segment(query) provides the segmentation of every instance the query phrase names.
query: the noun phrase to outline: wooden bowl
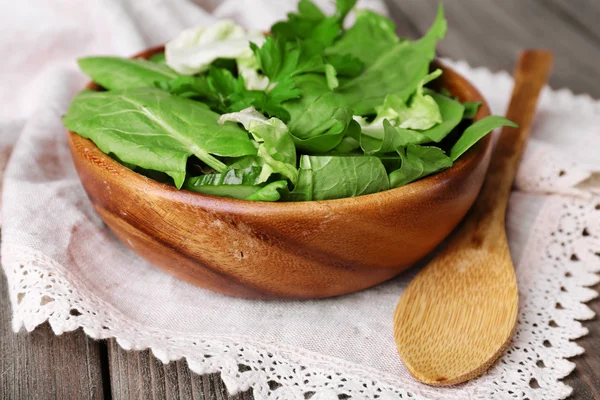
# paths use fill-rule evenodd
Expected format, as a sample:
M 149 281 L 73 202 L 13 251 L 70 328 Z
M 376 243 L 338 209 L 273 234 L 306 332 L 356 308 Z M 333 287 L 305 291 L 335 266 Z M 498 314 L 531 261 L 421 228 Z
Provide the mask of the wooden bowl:
M 182 190 L 154 181 L 127 168 L 100 151 L 90 140 L 69 131 L 69 143 L 76 170 L 93 205 L 102 219 L 123 242 L 147 261 L 182 280 L 207 289 L 229 295 L 250 298 L 281 299 L 310 299 L 341 295 L 367 288 L 394 277 L 433 250 L 454 228 L 472 205 L 481 187 L 490 158 L 491 140 L 489 135 L 464 154 L 452 167 L 442 172 L 399 188 L 354 198 L 320 201 L 285 203 L 256 202 L 215 197 Z M 489 115 L 489 108 L 480 94 L 468 81 L 448 67 L 436 62 L 435 66 L 443 69 L 441 84 L 463 101 L 479 101 L 483 103 L 475 119 Z M 136 56 L 147 58 L 163 49 L 159 46 Z M 89 83 L 87 89 L 99 89 L 95 83 Z

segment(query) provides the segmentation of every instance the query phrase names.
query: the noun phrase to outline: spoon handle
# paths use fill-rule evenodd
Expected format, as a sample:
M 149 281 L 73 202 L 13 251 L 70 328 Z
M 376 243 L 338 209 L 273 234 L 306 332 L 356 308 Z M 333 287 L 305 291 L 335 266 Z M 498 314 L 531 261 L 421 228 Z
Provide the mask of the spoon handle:
M 506 206 L 519 163 L 520 157 L 531 128 L 540 91 L 546 83 L 550 74 L 553 62 L 553 54 L 546 50 L 530 49 L 522 52 L 513 74 L 515 81 L 514 88 L 506 117 L 520 126 L 516 128 L 510 127 L 504 127 L 494 149 L 485 182 L 470 215 L 477 215 L 478 219 L 483 217 L 489 221 L 504 221 Z

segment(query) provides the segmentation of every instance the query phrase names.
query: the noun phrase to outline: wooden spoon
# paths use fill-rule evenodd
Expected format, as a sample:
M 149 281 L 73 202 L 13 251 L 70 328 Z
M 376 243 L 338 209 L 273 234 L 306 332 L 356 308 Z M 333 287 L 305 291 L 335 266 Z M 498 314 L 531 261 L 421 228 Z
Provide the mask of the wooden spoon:
M 473 207 L 461 225 L 444 248 L 414 279 L 403 294 L 396 308 L 394 318 L 394 334 L 399 353 L 410 373 L 421 382 L 436 386 L 460 383 L 480 375 L 498 358 L 509 343 L 516 324 L 518 304 L 518 289 L 505 231 L 505 211 L 521 153 L 529 132 L 540 91 L 547 81 L 552 66 L 553 54 L 543 50 L 527 50 L 522 53 L 514 73 L 515 82 L 507 118 L 519 124 L 519 128 L 504 127 L 494 151 L 484 185 Z

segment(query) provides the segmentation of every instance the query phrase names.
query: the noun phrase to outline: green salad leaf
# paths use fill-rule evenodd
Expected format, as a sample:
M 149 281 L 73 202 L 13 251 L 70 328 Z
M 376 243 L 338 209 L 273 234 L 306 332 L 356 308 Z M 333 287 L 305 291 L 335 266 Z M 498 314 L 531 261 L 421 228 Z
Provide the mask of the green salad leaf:
M 401 41 L 396 34 L 396 28 L 393 22 L 387 18 L 372 11 L 368 10 L 358 10 L 355 24 L 345 32 L 343 36 L 326 51 L 328 55 L 340 55 L 345 56 L 349 55 L 355 57 L 364 63 L 368 67 L 375 63 L 385 52 L 389 51 L 392 47 Z
M 161 64 L 166 64 L 166 57 L 164 52 L 161 52 L 154 54 L 148 58 L 149 61 Z
M 357 196 L 389 189 L 389 182 L 386 170 L 379 158 L 370 156 L 314 156 L 302 155 L 300 162 L 300 177 L 292 194 L 295 201 L 318 200 L 323 200 Z
M 260 177 L 262 168 L 257 166 L 251 166 L 241 169 L 232 168 L 222 173 L 216 173 L 197 176 L 186 179 L 183 185 L 184 189 L 194 190 L 200 186 L 240 185 L 249 186 L 257 186 L 262 183 Z
M 431 140 L 421 133 L 417 131 L 392 126 L 388 120 L 384 118 L 383 125 L 383 130 L 373 130 L 363 129 L 360 138 L 360 146 L 366 154 L 383 154 L 393 152 L 399 147 L 411 144 L 419 144 L 428 142 Z
M 519 126 L 512 121 L 500 116 L 489 116 L 474 123 L 466 129 L 451 149 L 450 154 L 451 159 L 455 161 L 463 154 L 483 137 L 493 130 L 502 126 L 507 126 L 515 128 Z
M 258 201 L 278 201 L 281 197 L 281 192 L 287 188 L 287 181 L 283 180 L 272 182 L 258 189 L 257 191 L 245 198 L 245 200 Z
M 402 162 L 400 168 L 394 171 L 389 174 L 389 180 L 391 188 L 402 186 L 421 178 L 452 166 L 452 161 L 440 148 L 429 146 L 411 145 L 413 144 L 398 148 L 398 153 Z
M 268 119 L 251 107 L 238 112 L 223 115 L 218 119 L 219 124 L 225 124 L 229 122 L 241 123 L 247 131 L 253 135 L 257 145 L 257 153 L 264 161 L 263 171 L 261 175 L 261 183 L 265 181 L 274 173 L 278 173 L 286 177 L 294 184 L 298 174 L 296 167 L 296 151 L 293 140 L 286 125 L 280 120 L 276 118 L 272 118 Z
M 147 86 L 153 86 L 158 83 L 168 82 L 177 78 L 178 74 L 166 65 L 141 59 L 133 59 L 114 57 L 86 57 L 78 60 L 78 64 L 82 71 L 88 75 L 92 80 L 107 89 L 123 89 Z
M 191 191 L 209 195 L 256 201 L 303 201 L 336 199 L 364 195 L 402 186 L 449 168 L 471 147 L 496 127 L 516 125 L 504 118 L 493 116 L 475 120 L 481 102 L 463 102 L 445 87 L 441 69 L 432 68 L 437 42 L 445 37 L 447 25 L 441 4 L 431 27 L 422 38 L 414 41 L 397 36 L 395 24 L 386 17 L 369 10 L 354 10 L 357 0 L 335 0 L 335 10 L 330 16 L 310 0 L 300 0 L 297 10 L 272 26 L 267 35 L 239 26 L 229 19 L 185 30 L 165 46 L 165 52 L 158 52 L 147 60 L 112 57 L 87 57 L 79 60 L 80 68 L 107 91 L 83 91 L 75 97 L 64 119 L 67 128 L 93 141 L 101 150 L 129 168 L 152 179 Z M 352 11 L 355 22 L 350 27 L 346 18 Z
M 83 91 L 74 98 L 63 120 L 67 128 L 91 140 L 105 153 L 114 154 L 124 162 L 147 169 L 164 172 L 173 178 L 176 187 L 180 188 L 185 180 L 187 159 L 193 155 L 217 171 L 224 172 L 228 167 L 215 156 L 234 157 L 256 154 L 257 150 L 245 131 L 233 124 L 220 125 L 217 121 L 220 116 L 201 103 L 171 95 L 159 89 L 148 87 L 101 92 Z
M 281 196 L 279 190 L 287 188 L 287 182 L 283 180 L 272 182 L 267 184 L 263 184 L 261 175 L 262 173 L 262 167 L 251 166 L 243 169 L 231 169 L 225 172 L 204 175 L 187 178 L 184 182 L 182 188 L 183 189 L 200 193 L 224 197 L 260 201 L 275 201 L 279 200 Z
M 423 38 L 415 42 L 402 41 L 392 46 L 368 66 L 362 74 L 340 86 L 337 90 L 342 99 L 343 104 L 353 109 L 356 115 L 365 115 L 372 114 L 378 105 L 382 104 L 386 96 L 392 92 L 405 102 L 413 94 L 428 71 L 429 65 L 434 58 L 437 41 L 443 38 L 446 32 L 446 21 L 444 17 L 443 7 L 440 5 L 437 17 L 433 25 Z
M 464 105 L 457 101 L 432 91 L 427 90 L 426 92 L 436 103 L 440 112 L 442 121 L 438 124 L 421 132 L 425 136 L 434 142 L 439 142 L 445 138 L 462 120 L 464 115 Z
M 463 103 L 465 109 L 464 113 L 463 118 L 468 119 L 473 119 L 476 115 L 482 103 L 480 102 L 467 102 Z

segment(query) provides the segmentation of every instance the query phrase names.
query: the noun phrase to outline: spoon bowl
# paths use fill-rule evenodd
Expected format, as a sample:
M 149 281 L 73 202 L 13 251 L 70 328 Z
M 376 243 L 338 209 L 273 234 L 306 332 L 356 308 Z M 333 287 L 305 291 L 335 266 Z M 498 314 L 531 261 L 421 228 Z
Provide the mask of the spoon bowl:
M 411 282 L 398 303 L 394 316 L 394 333 L 399 353 L 410 373 L 418 380 L 431 385 L 449 385 L 463 382 L 481 374 L 500 356 L 508 344 L 516 325 L 518 305 L 518 289 L 505 231 L 505 212 L 521 152 L 529 132 L 540 91 L 547 81 L 552 63 L 552 54 L 542 50 L 529 50 L 522 53 L 515 71 L 515 84 L 507 118 L 519 124 L 519 128 L 505 127 L 497 143 L 483 188 L 471 211 L 445 247 Z

